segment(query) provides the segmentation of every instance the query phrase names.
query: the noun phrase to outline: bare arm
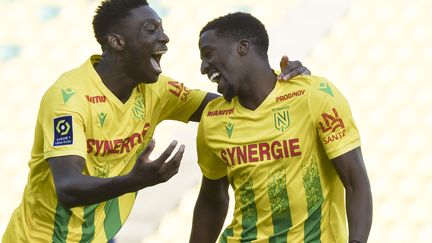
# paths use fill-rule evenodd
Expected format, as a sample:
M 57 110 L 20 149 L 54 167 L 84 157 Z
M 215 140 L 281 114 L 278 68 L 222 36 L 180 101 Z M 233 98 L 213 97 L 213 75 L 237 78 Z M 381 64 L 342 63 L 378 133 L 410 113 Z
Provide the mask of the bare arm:
M 148 158 L 154 147 L 154 140 L 151 141 L 136 162 L 131 172 L 126 175 L 107 178 L 100 178 L 91 176 L 83 175 L 82 171 L 85 165 L 85 160 L 79 156 L 65 156 L 49 158 L 48 161 L 52 173 L 59 203 L 68 208 L 79 206 L 86 206 L 105 201 L 130 192 L 135 192 L 143 188 L 155 185 L 166 181 L 177 173 L 184 151 L 184 147 L 182 144 L 179 149 L 169 161 L 165 162 L 172 153 L 176 145 L 176 142 L 172 142 L 159 158 L 153 161 Z
M 372 209 L 373 211 L 371 190 L 369 181 L 363 160 L 360 147 L 331 160 L 346 190 L 346 207 L 349 229 L 349 241 L 357 240 L 361 243 L 367 242 L 372 222 Z
M 201 118 L 202 113 L 206 105 L 212 100 L 220 96 L 217 94 L 212 93 L 208 92 L 207 94 L 200 105 L 197 109 L 191 116 L 189 119 L 189 121 L 192 121 L 199 122 Z
M 193 216 L 193 220 L 190 243 L 215 243 L 222 229 L 227 212 L 229 203 L 228 186 L 227 176 L 217 180 L 211 180 L 203 177 L 201 187 L 194 211 Z

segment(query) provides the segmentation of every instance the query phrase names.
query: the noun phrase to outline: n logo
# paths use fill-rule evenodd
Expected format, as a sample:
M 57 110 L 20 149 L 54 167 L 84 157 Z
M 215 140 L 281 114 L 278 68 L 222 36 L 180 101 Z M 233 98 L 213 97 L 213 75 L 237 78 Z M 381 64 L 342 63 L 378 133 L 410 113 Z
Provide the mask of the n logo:
M 141 95 L 137 97 L 134 104 L 133 112 L 133 116 L 138 119 L 144 120 L 145 116 L 145 109 L 144 100 L 142 96 Z
M 230 122 L 229 122 L 225 124 L 225 127 L 228 137 L 231 138 L 234 127 L 234 124 Z
M 290 124 L 290 120 L 289 116 L 288 107 L 283 107 L 279 108 L 273 109 L 274 119 L 274 124 L 275 128 L 283 132 L 288 128 Z
M 333 132 L 338 128 L 345 128 L 342 118 L 340 118 L 336 109 L 334 107 L 332 110 L 333 114 L 322 113 L 322 115 L 321 115 L 324 122 L 319 122 L 319 125 L 323 133 L 324 133 L 330 130 Z
M 66 88 L 68 89 L 62 89 L 62 93 L 64 104 L 66 104 L 71 97 L 75 94 L 77 93 L 70 88 Z
M 100 127 L 103 127 L 105 120 L 107 116 L 107 113 L 104 113 L 102 112 L 98 114 L 98 122 Z

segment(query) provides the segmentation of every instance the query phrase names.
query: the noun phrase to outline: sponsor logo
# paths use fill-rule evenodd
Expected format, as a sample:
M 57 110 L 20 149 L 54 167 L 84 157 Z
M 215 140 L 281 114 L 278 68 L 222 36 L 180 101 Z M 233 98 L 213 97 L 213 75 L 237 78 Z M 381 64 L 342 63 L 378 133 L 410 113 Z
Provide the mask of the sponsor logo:
M 145 109 L 144 100 L 142 95 L 138 95 L 136 98 L 134 105 L 134 107 L 132 111 L 133 115 L 136 119 L 139 119 L 144 120 L 145 118 Z
M 191 91 L 190 89 L 183 85 L 185 84 L 174 81 L 168 81 L 169 88 L 169 92 L 180 98 L 181 101 L 186 102 Z
M 280 96 L 276 97 L 276 102 L 286 101 L 287 100 L 304 95 L 305 91 L 305 89 L 300 90 L 296 91 L 295 91 L 288 94 L 287 94 Z
M 62 89 L 62 95 L 64 103 L 65 105 L 71 97 L 77 93 L 70 88 L 66 88 L 68 89 Z
M 143 131 L 134 133 L 130 136 L 125 138 L 120 138 L 109 140 L 100 140 L 91 138 L 87 140 L 87 153 L 96 156 L 105 156 L 111 154 L 115 154 L 128 153 L 137 145 L 142 144 L 150 126 L 150 123 L 146 122 L 144 126 Z
M 283 140 L 281 141 L 263 142 L 226 148 L 221 150 L 220 153 L 221 158 L 229 167 L 237 165 L 258 162 L 273 160 L 278 160 L 293 157 L 297 157 L 302 155 L 302 154 L 299 142 L 299 138 L 292 138 L 294 139 Z
M 332 96 L 334 96 L 331 88 L 328 84 L 327 82 L 322 82 L 324 83 L 320 83 L 320 87 L 319 90 L 320 90 L 327 93 L 328 94 Z
M 98 114 L 98 123 L 99 127 L 103 127 L 104 124 L 107 116 L 107 113 L 104 113 L 102 112 Z
M 327 132 L 327 131 L 331 130 L 331 132 L 335 132 L 337 128 L 341 128 L 343 129 L 345 128 L 344 123 L 341 117 L 339 117 L 339 115 L 336 109 L 334 108 L 332 108 L 332 114 L 324 113 L 323 112 L 321 116 L 324 123 L 321 121 L 318 123 L 323 133 Z
M 321 116 L 322 120 L 318 123 L 322 132 L 323 133 L 330 132 L 332 133 L 328 136 L 323 138 L 324 145 L 334 141 L 338 140 L 346 136 L 345 126 L 343 120 L 339 115 L 335 107 L 332 110 L 332 114 L 324 113 L 323 112 Z M 342 129 L 341 131 L 339 130 Z
M 208 111 L 207 116 L 220 116 L 233 114 L 234 110 L 234 108 L 229 109 L 223 110 Z
M 341 139 L 346 136 L 346 131 L 344 128 L 341 132 L 335 133 L 328 136 L 323 139 L 324 144 L 327 144 Z
M 72 120 L 72 116 L 62 116 L 64 117 L 60 117 L 54 118 L 54 139 L 53 146 L 57 146 L 68 145 L 73 144 L 73 133 Z
M 231 138 L 234 127 L 234 124 L 230 122 L 229 122 L 225 124 L 225 127 L 228 137 Z
M 290 125 L 290 121 L 288 109 L 290 107 L 282 107 L 274 109 L 273 108 L 274 125 L 276 129 L 282 131 L 280 132 L 284 132 L 289 126 Z
M 107 99 L 106 96 L 92 96 L 86 95 L 86 99 L 89 100 L 87 101 L 94 104 L 99 103 L 105 103 Z

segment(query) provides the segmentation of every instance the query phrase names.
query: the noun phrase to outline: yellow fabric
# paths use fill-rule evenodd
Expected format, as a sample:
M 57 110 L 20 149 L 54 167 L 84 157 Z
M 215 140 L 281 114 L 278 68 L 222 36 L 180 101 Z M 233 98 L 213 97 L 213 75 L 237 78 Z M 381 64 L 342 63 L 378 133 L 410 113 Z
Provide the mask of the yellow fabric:
M 340 92 L 326 79 L 314 76 L 300 76 L 288 81 L 277 81 L 274 89 L 256 110 L 252 111 L 241 106 L 235 97 L 230 104 L 221 97 L 209 103 L 204 112 L 199 127 L 197 140 L 198 162 L 204 176 L 210 179 L 217 179 L 227 175 L 235 194 L 235 207 L 233 220 L 221 236 L 221 242 L 289 242 L 346 242 L 347 238 L 346 220 L 344 202 L 344 188 L 333 167 L 330 160 L 360 146 L 360 138 L 347 102 Z
M 135 88 L 128 101 L 124 104 L 105 87 L 92 65 L 100 61 L 100 56 L 93 56 L 78 68 L 65 73 L 49 88 L 42 99 L 36 125 L 34 143 L 29 164 L 30 171 L 22 202 L 13 214 L 2 241 L 5 242 L 75 242 L 84 241 L 105 242 L 119 230 L 129 215 L 136 197 L 135 193 L 126 194 L 110 201 L 87 207 L 77 207 L 69 211 L 62 208 L 58 204 L 52 176 L 46 159 L 59 156 L 77 155 L 87 159 L 83 174 L 98 177 L 112 177 L 126 174 L 130 171 L 139 155 L 153 135 L 156 126 L 160 121 L 170 119 L 186 122 L 201 103 L 206 93 L 198 90 L 190 90 L 180 83 L 161 75 L 157 83 L 151 84 L 142 84 Z

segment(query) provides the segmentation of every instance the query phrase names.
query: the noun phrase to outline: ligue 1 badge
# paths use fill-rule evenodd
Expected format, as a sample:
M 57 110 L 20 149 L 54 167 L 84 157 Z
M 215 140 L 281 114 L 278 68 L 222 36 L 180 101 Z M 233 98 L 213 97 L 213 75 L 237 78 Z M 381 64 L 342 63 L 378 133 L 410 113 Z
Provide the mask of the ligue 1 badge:
M 72 116 L 62 116 L 64 117 L 60 117 L 54 118 L 54 141 L 53 146 L 60 146 L 73 144 L 73 133 L 72 120 Z

